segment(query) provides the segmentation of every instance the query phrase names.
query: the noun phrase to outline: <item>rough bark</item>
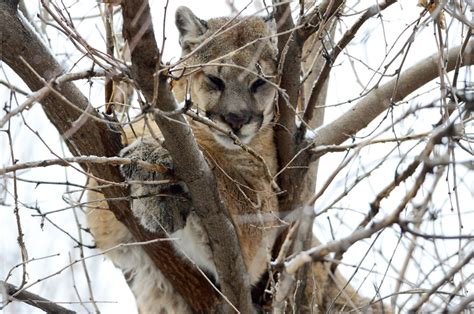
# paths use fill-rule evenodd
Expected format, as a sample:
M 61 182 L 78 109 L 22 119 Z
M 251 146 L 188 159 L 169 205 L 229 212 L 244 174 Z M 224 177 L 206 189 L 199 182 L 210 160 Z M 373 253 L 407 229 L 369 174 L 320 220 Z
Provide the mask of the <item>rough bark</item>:
M 221 289 L 227 300 L 241 312 L 248 313 L 252 311 L 252 304 L 250 294 L 250 280 L 245 267 L 236 232 L 227 210 L 220 199 L 215 178 L 210 168 L 199 149 L 190 128 L 181 114 L 177 114 L 165 117 L 158 113 L 153 117 L 159 126 L 165 140 L 165 145 L 173 159 L 178 177 L 186 183 L 190 191 L 196 212 L 201 219 L 208 235 L 219 278 Z M 148 101 L 159 109 L 165 111 L 171 111 L 177 108 L 176 103 L 165 75 L 160 72 L 160 53 L 157 47 L 154 35 L 148 1 L 122 1 L 122 8 L 124 20 L 124 36 L 130 44 L 132 65 L 132 74 Z M 224 303 L 224 311 L 228 312 L 230 308 L 228 304 Z
M 11 297 L 11 298 L 16 300 L 21 301 L 44 311 L 48 313 L 68 314 L 77 313 L 73 311 L 59 305 L 53 302 L 35 294 L 31 293 L 27 291 L 20 291 L 14 286 L 10 284 L 0 280 L 0 292 L 5 292 L 7 296 Z
M 32 91 L 40 89 L 49 81 L 63 73 L 63 69 L 36 35 L 31 28 L 24 25 L 16 12 L 16 7 L 11 5 L 11 1 L 0 1 L 0 58 L 22 78 Z M 203 279 L 201 274 L 181 258 L 176 256 L 173 248 L 169 242 L 158 242 L 143 247 L 145 251 L 192 308 L 198 311 L 204 311 L 214 305 L 217 299 L 215 292 L 210 285 Z M 110 129 L 106 122 L 102 123 L 92 119 L 86 119 L 83 125 L 65 141 L 69 149 L 74 156 L 88 155 L 103 156 L 116 156 L 122 147 L 119 133 Z M 44 111 L 51 123 L 55 126 L 59 133 L 63 134 L 72 128 L 83 112 L 90 108 L 89 102 L 73 83 L 66 82 L 55 87 L 64 98 L 58 97 L 54 92 L 44 98 L 41 103 Z M 109 207 L 120 221 L 125 225 L 139 242 L 147 241 L 157 237 L 145 231 L 136 220 L 129 209 L 128 192 L 125 188 L 113 185 L 101 191 L 108 200 Z M 86 165 L 85 170 L 98 178 L 113 182 L 119 182 L 123 181 L 116 166 L 98 165 Z M 94 110 L 90 110 L 89 114 L 95 117 L 100 118 Z M 74 109 L 65 99 L 74 105 Z M 27 66 L 25 62 L 32 67 Z
M 278 178 L 279 185 L 285 193 L 280 196 L 279 203 L 279 211 L 285 215 L 291 213 L 305 203 L 301 192 L 305 189 L 302 187 L 303 179 L 306 175 L 309 162 L 309 156 L 303 149 L 305 144 L 302 140 L 304 133 L 297 130 L 295 121 L 297 104 L 300 99 L 299 93 L 301 88 L 300 78 L 301 72 L 301 62 L 303 46 L 306 40 L 313 34 L 317 34 L 329 25 L 329 21 L 340 8 L 343 2 L 342 0 L 327 0 L 304 16 L 300 17 L 297 27 L 293 32 L 279 36 L 278 41 L 279 55 L 281 67 L 280 73 L 284 74 L 281 79 L 280 86 L 287 94 L 287 98 L 279 96 L 277 115 L 278 119 L 275 128 L 275 137 L 280 171 L 283 170 Z M 289 4 L 275 0 L 275 17 L 277 24 L 277 31 L 282 32 L 296 28 L 289 12 Z
M 301 180 L 298 179 L 301 171 L 295 169 L 287 168 L 289 164 L 295 165 L 296 161 L 291 162 L 297 152 L 296 123 L 295 119 L 296 113 L 296 107 L 299 97 L 302 47 L 304 42 L 296 30 L 278 37 L 279 63 L 280 87 L 287 95 L 280 94 L 278 99 L 277 122 L 275 128 L 275 140 L 277 147 L 277 153 L 279 165 L 279 169 L 285 169 L 278 178 L 279 187 L 285 192 L 279 197 L 279 211 L 283 213 L 287 213 L 294 209 L 295 198 L 297 195 L 296 191 L 300 188 Z M 275 16 L 278 34 L 295 28 L 291 13 L 289 3 L 280 4 L 280 1 L 274 1 L 275 9 Z

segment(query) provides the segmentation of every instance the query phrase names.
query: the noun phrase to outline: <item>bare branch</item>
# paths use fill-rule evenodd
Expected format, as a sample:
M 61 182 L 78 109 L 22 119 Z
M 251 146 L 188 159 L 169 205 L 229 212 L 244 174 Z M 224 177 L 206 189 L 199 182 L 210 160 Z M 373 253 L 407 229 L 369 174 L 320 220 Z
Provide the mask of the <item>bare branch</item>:
M 455 307 L 454 307 L 451 309 L 450 310 L 451 313 L 461 313 L 465 310 L 472 310 L 472 308 L 474 305 L 474 293 L 472 293 L 470 294 L 461 300 L 461 302 Z
M 180 113 L 166 118 L 159 114 L 155 114 L 155 120 L 159 126 L 165 139 L 165 145 L 172 156 L 175 163 L 177 175 L 186 183 L 190 191 L 197 213 L 201 219 L 208 235 L 223 294 L 242 312 L 247 313 L 252 311 L 252 304 L 250 296 L 250 282 L 244 264 L 235 230 L 228 213 L 220 199 L 217 189 L 217 185 L 213 174 L 198 148 L 191 131 Z M 134 77 L 147 99 L 162 111 L 171 111 L 176 109 L 176 103 L 174 97 L 163 73 L 156 75 L 160 69 L 160 53 L 156 45 L 149 9 L 148 1 L 122 1 L 124 21 L 124 37 L 130 42 L 132 62 L 132 72 Z M 206 285 L 208 292 L 207 301 L 213 301 L 214 295 Z M 231 264 L 234 271 L 228 271 Z
M 314 142 L 315 146 L 326 145 L 340 144 L 365 127 L 381 113 L 395 103 L 401 100 L 412 92 L 435 78 L 439 75 L 438 68 L 439 59 L 437 53 L 416 64 L 402 73 L 398 79 L 394 79 L 387 83 L 373 90 L 362 100 L 341 116 L 332 122 L 319 129 Z M 446 55 L 447 61 L 446 71 L 450 71 L 454 69 L 460 51 L 460 47 L 456 47 L 448 50 Z M 464 52 L 462 66 L 474 65 L 474 51 L 470 50 Z M 474 41 L 470 46 L 474 47 Z
M 300 35 L 303 40 L 307 40 L 310 36 L 324 28 L 326 24 L 330 21 L 339 9 L 340 9 L 344 2 L 343 0 L 323 0 L 320 5 L 316 6 L 309 12 L 300 19 L 299 24 L 305 27 L 299 31 Z
M 29 93 L 28 92 L 21 89 L 15 86 L 12 86 L 9 82 L 2 80 L 0 80 L 0 84 L 3 85 L 8 88 L 14 92 L 18 93 L 25 96 L 28 96 Z
M 301 179 L 303 171 L 302 169 L 289 169 L 287 165 L 293 165 L 304 164 L 304 156 L 297 155 L 297 131 L 295 118 L 297 105 L 299 97 L 300 85 L 301 60 L 304 41 L 302 39 L 296 29 L 291 14 L 291 9 L 289 3 L 277 0 L 274 0 L 275 18 L 277 25 L 277 31 L 281 34 L 278 38 L 279 60 L 278 75 L 280 88 L 286 93 L 285 97 L 281 92 L 278 98 L 278 104 L 276 114 L 276 118 L 277 122 L 274 128 L 275 132 L 275 142 L 277 146 L 277 153 L 280 172 L 278 176 L 278 184 L 284 193 L 279 196 L 279 212 L 284 213 L 289 213 L 300 203 L 298 191 L 301 190 L 301 184 L 303 183 Z M 279 252 L 279 247 L 283 242 L 286 236 L 284 231 L 277 241 L 275 247 L 274 252 Z M 301 157 L 295 161 L 295 156 Z
M 353 244 L 363 239 L 369 238 L 384 229 L 400 221 L 399 215 L 406 207 L 408 203 L 418 192 L 425 179 L 428 172 L 432 170 L 432 165 L 425 161 L 431 153 L 436 145 L 440 143 L 442 138 L 449 135 L 452 130 L 452 125 L 439 127 L 433 134 L 429 141 L 417 160 L 413 162 L 414 166 L 409 168 L 407 171 L 413 172 L 421 162 L 423 164 L 422 169 L 411 189 L 405 195 L 400 203 L 392 213 L 378 222 L 373 222 L 367 229 L 357 229 L 348 236 L 299 252 L 286 263 L 284 269 L 280 274 L 279 284 L 283 289 L 288 290 L 289 285 L 294 281 L 294 274 L 308 263 L 315 261 L 322 261 L 329 253 L 334 252 L 338 253 L 347 251 Z M 279 297 L 280 302 L 285 298 L 289 291 L 283 291 Z M 318 196 L 318 193 L 308 203 L 313 203 Z M 390 190 L 390 187 L 383 190 Z
M 290 33 L 285 32 L 295 28 L 291 13 L 290 3 L 274 0 L 275 17 L 278 33 L 284 33 L 278 37 L 279 61 L 279 71 L 278 75 L 280 82 L 280 86 L 287 95 L 288 103 L 281 94 L 278 98 L 277 122 L 275 129 L 275 139 L 277 146 L 277 150 L 279 165 L 279 169 L 284 169 L 289 163 L 296 153 L 296 131 L 295 112 L 299 96 L 300 84 L 300 75 L 302 50 L 304 42 L 299 36 L 298 32 L 294 30 Z M 298 189 L 300 181 L 296 172 L 288 169 L 279 177 L 279 185 L 285 193 L 280 200 L 279 210 L 285 212 L 291 211 L 293 204 L 294 191 Z
M 424 303 L 428 301 L 429 297 L 439 289 L 443 285 L 447 283 L 457 272 L 474 258 L 474 251 L 472 251 L 461 260 L 453 267 L 450 270 L 444 277 L 440 280 L 426 293 L 424 293 L 420 299 L 410 310 L 411 313 L 416 313 L 421 307 Z
M 407 232 L 421 238 L 430 239 L 434 240 L 435 239 L 453 240 L 466 239 L 470 239 L 468 240 L 474 239 L 474 235 L 453 235 L 455 236 L 441 235 L 429 234 L 423 233 L 420 231 L 413 229 L 408 226 L 408 221 L 400 221 L 398 224 L 404 232 Z
M 37 295 L 26 291 L 22 291 L 18 292 L 18 289 L 13 285 L 3 281 L 0 281 L 0 294 L 5 293 L 10 299 L 21 301 L 44 311 L 48 313 L 76 313 L 76 312 L 63 307 L 59 305 L 52 301 L 46 299 Z
M 68 166 L 72 163 L 89 164 L 100 164 L 113 165 L 138 164 L 142 167 L 150 171 L 155 171 L 160 173 L 164 173 L 169 170 L 164 167 L 157 164 L 152 164 L 145 161 L 139 160 L 133 160 L 128 158 L 112 157 L 83 156 L 82 156 L 78 156 L 80 157 L 75 157 L 59 159 L 53 159 L 21 163 L 17 163 L 11 167 L 0 168 L 0 175 L 15 171 L 32 168 L 54 166 L 52 165 Z
M 8 3 L 0 1 L 0 41 L 2 45 L 0 52 L 0 59 L 10 66 L 25 82 L 33 92 L 44 87 L 44 81 L 49 81 L 62 74 L 64 70 L 51 54 L 31 28 L 27 26 Z M 215 302 L 216 298 L 211 286 L 203 279 L 201 274 L 181 258 L 176 256 L 176 252 L 169 242 L 159 242 L 142 247 L 155 264 L 183 296 L 194 309 L 203 310 Z M 100 156 L 117 156 L 122 146 L 120 138 L 120 133 L 109 128 L 105 122 L 99 122 L 101 119 L 95 111 L 90 111 L 88 115 L 98 119 L 86 119 L 83 125 L 67 139 L 66 143 L 73 156 L 89 155 Z M 46 96 L 41 103 L 47 117 L 56 128 L 60 134 L 66 133 L 81 116 L 82 112 L 89 111 L 90 105 L 82 93 L 70 82 L 59 84 L 61 97 L 55 93 Z M 102 192 L 107 200 L 112 200 L 107 204 L 118 220 L 124 224 L 138 241 L 147 241 L 153 239 L 157 236 L 149 233 L 140 225 L 129 209 L 128 192 L 124 186 L 118 185 L 109 185 L 102 188 Z M 112 182 L 119 182 L 123 181 L 117 167 L 111 165 L 89 164 L 87 170 L 97 177 Z M 155 63 L 152 57 L 152 70 L 149 74 L 153 75 Z M 75 108 L 70 107 L 68 102 L 74 103 Z M 35 72 L 25 65 L 25 60 Z M 43 78 L 37 78 L 36 72 Z
M 357 32 L 364 23 L 372 17 L 391 5 L 398 0 L 388 0 L 381 3 L 376 4 L 367 9 L 354 25 L 346 32 L 342 38 L 334 48 L 330 55 L 326 58 L 326 62 L 317 81 L 313 87 L 303 119 L 307 122 L 312 120 L 317 100 L 323 88 L 324 84 L 327 80 L 331 69 L 331 65 L 335 62 L 339 54 L 351 41 L 355 36 Z M 302 132 L 304 132 L 305 124 L 301 124 Z
M 26 109 L 29 109 L 36 102 L 41 102 L 42 99 L 47 96 L 52 89 L 54 85 L 58 85 L 62 83 L 81 79 L 94 77 L 101 76 L 105 76 L 105 71 L 84 71 L 86 72 L 74 73 L 67 73 L 58 77 L 54 79 L 45 86 L 28 96 L 26 100 L 23 104 L 7 113 L 0 121 L 0 128 L 2 127 L 14 116 Z

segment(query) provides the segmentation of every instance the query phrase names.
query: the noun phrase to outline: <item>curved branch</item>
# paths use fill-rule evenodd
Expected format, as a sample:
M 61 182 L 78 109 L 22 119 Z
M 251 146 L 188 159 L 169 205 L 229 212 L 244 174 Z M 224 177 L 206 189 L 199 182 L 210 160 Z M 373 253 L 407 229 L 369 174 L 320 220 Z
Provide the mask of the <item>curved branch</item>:
M 330 19 L 334 17 L 337 12 L 345 2 L 342 0 L 324 0 L 317 6 L 316 6 L 303 16 L 301 18 L 298 24 L 304 26 L 299 32 L 302 39 L 305 41 L 312 35 L 320 31 L 321 27 L 326 27 L 320 24 L 326 24 Z
M 72 82 L 64 82 L 55 87 L 55 93 L 50 93 L 41 100 L 42 107 L 47 117 L 61 135 L 71 133 L 65 141 L 71 153 L 75 156 L 87 155 L 104 156 L 117 156 L 122 147 L 120 133 L 112 129 L 107 125 L 107 121 L 100 122 L 101 118 L 89 103 L 87 99 Z M 17 73 L 33 92 L 44 87 L 48 82 L 63 74 L 64 70 L 26 21 L 18 16 L 15 5 L 12 1 L 0 0 L 0 58 Z M 215 293 L 199 272 L 177 255 L 171 243 L 163 242 L 149 244 L 142 247 L 154 263 L 195 311 L 203 311 L 216 302 Z M 136 220 L 129 208 L 128 191 L 123 185 L 109 185 L 101 190 L 107 200 L 116 200 L 108 202 L 109 209 L 113 212 L 117 219 L 127 227 L 137 241 L 142 242 L 154 239 L 160 235 L 148 233 Z M 115 165 L 89 164 L 86 170 L 99 178 L 114 182 L 124 181 Z M 89 112 L 78 128 L 75 122 L 79 120 L 83 112 Z M 73 103 L 76 107 L 72 108 L 68 103 Z M 74 128 L 74 132 L 69 131 Z
M 336 145 L 343 142 L 365 127 L 380 114 L 390 107 L 394 103 L 399 101 L 422 86 L 439 76 L 438 67 L 439 58 L 436 53 L 403 72 L 398 79 L 396 78 L 385 84 L 372 90 L 366 97 L 334 121 L 319 129 L 314 142 L 314 146 L 329 145 Z M 456 47 L 448 50 L 446 57 L 447 60 L 446 71 L 450 71 L 454 69 L 456 65 L 456 61 L 460 53 L 460 47 Z M 474 50 L 464 51 L 461 66 L 468 66 L 474 64 Z M 470 47 L 474 47 L 474 41 L 471 41 Z

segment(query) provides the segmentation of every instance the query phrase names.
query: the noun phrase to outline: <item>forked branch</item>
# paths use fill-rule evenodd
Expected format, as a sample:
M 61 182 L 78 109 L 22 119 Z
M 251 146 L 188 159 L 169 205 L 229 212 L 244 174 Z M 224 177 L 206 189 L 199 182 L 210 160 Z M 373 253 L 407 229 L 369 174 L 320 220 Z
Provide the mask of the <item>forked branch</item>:
M 119 132 L 110 128 L 105 119 L 101 123 L 101 118 L 78 88 L 72 82 L 64 82 L 53 87 L 56 92 L 47 94 L 41 101 L 42 107 L 49 120 L 56 128 L 60 134 L 69 133 L 66 143 L 71 153 L 75 156 L 87 155 L 111 157 L 117 156 L 122 146 Z M 0 59 L 8 65 L 19 75 L 32 91 L 37 91 L 45 86 L 44 82 L 54 81 L 57 77 L 63 74 L 64 70 L 47 48 L 34 32 L 17 13 L 16 5 L 9 1 L 1 0 L 0 5 L 0 41 L 2 45 L 0 52 Z M 175 250 L 169 242 L 150 243 L 143 247 L 154 263 L 170 281 L 177 290 L 193 308 L 199 311 L 203 311 L 213 306 L 217 299 L 215 292 L 207 281 L 203 280 L 202 275 L 186 262 L 176 255 Z M 122 222 L 139 242 L 151 240 L 157 237 L 143 229 L 129 210 L 128 191 L 122 184 L 106 186 L 101 190 L 107 200 L 114 200 L 108 202 L 109 209 L 114 213 L 118 220 Z M 112 165 L 89 164 L 86 170 L 96 177 L 112 182 L 123 182 L 117 167 Z M 69 132 L 84 112 L 88 113 L 80 128 L 74 128 L 74 132 Z M 153 74 L 155 62 L 152 62 L 153 68 L 151 72 Z

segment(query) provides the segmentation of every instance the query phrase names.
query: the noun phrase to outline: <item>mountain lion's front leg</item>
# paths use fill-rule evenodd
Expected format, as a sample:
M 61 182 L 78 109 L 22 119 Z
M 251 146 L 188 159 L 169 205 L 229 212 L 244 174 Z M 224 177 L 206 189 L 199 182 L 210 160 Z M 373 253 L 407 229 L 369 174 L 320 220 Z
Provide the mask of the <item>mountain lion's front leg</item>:
M 151 164 L 161 165 L 164 171 L 153 171 L 137 163 L 125 165 L 121 166 L 121 173 L 130 184 L 131 200 L 131 208 L 134 214 L 145 228 L 153 232 L 160 232 L 164 231 L 170 234 L 180 229 L 184 228 L 186 220 L 192 208 L 190 197 L 186 191 L 187 189 L 184 183 L 177 180 L 173 173 L 174 168 L 172 159 L 167 150 L 151 139 L 149 140 L 138 140 L 125 148 L 121 152 L 121 156 L 135 160 L 145 161 Z
M 152 139 L 143 139 L 136 141 L 121 151 L 121 156 L 162 166 L 167 171 L 153 171 L 137 163 L 121 166 L 121 173 L 130 184 L 131 208 L 134 214 L 145 228 L 153 232 L 161 232 L 165 231 L 168 236 L 173 239 L 173 243 L 177 252 L 183 255 L 216 279 L 216 271 L 209 245 L 208 238 L 199 218 L 194 211 L 188 189 L 184 182 L 178 180 L 174 174 L 174 168 L 173 161 L 168 151 Z

